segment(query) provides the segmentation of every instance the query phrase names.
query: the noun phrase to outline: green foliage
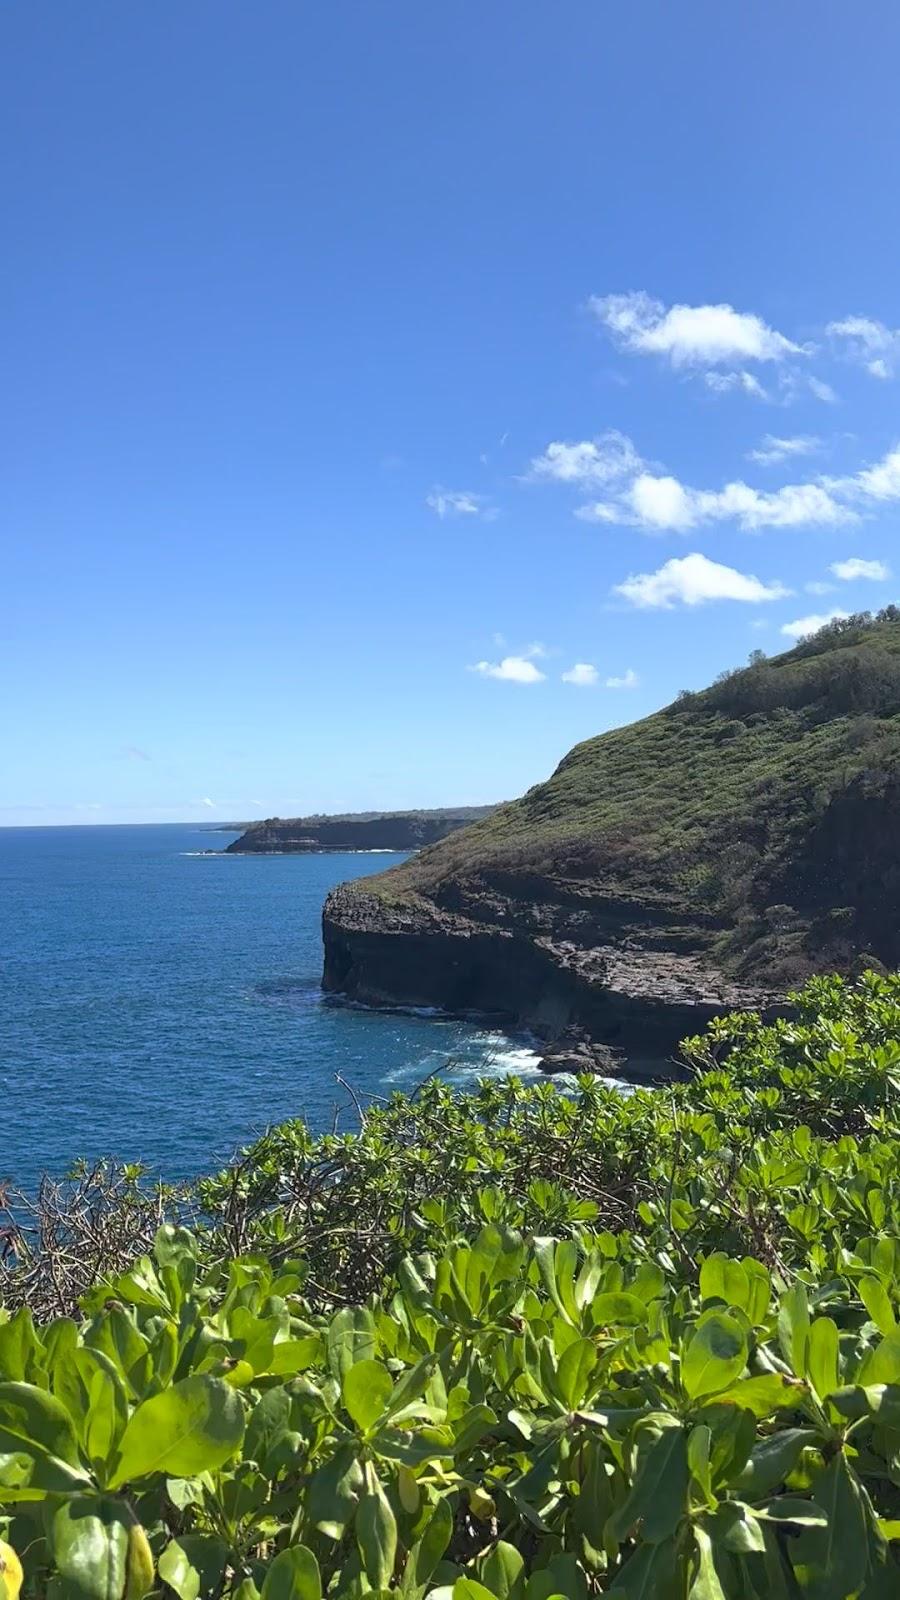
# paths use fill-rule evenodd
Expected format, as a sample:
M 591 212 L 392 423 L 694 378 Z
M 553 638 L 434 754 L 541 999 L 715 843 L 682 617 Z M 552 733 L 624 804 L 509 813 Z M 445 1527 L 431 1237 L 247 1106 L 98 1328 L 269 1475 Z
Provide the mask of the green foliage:
M 356 1141 L 314 1141 L 295 1125 L 205 1187 L 209 1220 L 199 1232 L 163 1226 L 151 1253 L 87 1293 L 80 1318 L 34 1324 L 26 1307 L 0 1321 L 0 1509 L 4 1537 L 23 1559 L 25 1599 L 317 1600 L 391 1595 L 413 1600 L 590 1600 L 590 1596 L 876 1600 L 900 1588 L 900 1181 L 897 1170 L 900 980 L 869 975 L 855 985 L 817 979 L 798 999 L 796 1018 L 766 1027 L 750 1015 L 728 1018 L 685 1046 L 696 1070 L 689 1084 L 623 1098 L 584 1080 L 574 1098 L 504 1083 L 455 1100 L 441 1086 L 372 1114 Z M 355 1228 L 374 1259 L 364 1293 L 349 1292 L 362 1268 L 345 1241 Z M 316 1173 L 320 1210 L 297 1201 L 299 1171 Z M 266 1166 L 279 1151 L 292 1158 L 275 1197 Z M 229 1253 L 228 1229 L 241 1227 L 245 1247 Z M 542 1148 L 551 1155 L 536 1177 L 531 1161 Z M 378 1225 L 366 1220 L 366 1185 Z

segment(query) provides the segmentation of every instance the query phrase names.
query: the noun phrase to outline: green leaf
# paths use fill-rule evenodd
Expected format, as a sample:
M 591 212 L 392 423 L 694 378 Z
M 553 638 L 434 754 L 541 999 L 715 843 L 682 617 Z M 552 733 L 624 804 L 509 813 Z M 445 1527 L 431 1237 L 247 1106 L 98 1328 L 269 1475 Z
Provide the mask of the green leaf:
M 34 1329 L 31 1311 L 24 1305 L 6 1323 L 0 1324 L 0 1369 L 6 1378 L 16 1381 L 22 1381 L 33 1375 L 32 1369 L 41 1349 Z
M 321 1578 L 318 1563 L 313 1553 L 306 1546 L 296 1545 L 283 1550 L 275 1557 L 268 1569 L 261 1593 L 261 1600 L 321 1600 L 322 1592 Z
M 702 1299 L 717 1299 L 723 1301 L 727 1306 L 745 1308 L 749 1289 L 748 1276 L 741 1264 L 731 1259 L 720 1251 L 704 1260 L 700 1273 L 700 1291 Z
M 481 1584 L 475 1580 L 467 1577 L 461 1577 L 455 1583 L 452 1590 L 452 1600 L 496 1600 L 495 1596 Z
M 65 1500 L 53 1514 L 49 1540 L 56 1568 L 68 1587 L 67 1592 L 81 1600 L 107 1600 L 124 1595 L 128 1578 L 129 1532 L 134 1520 L 127 1507 L 114 1500 L 76 1496 Z
M 244 1434 L 244 1417 L 241 1401 L 229 1386 L 216 1378 L 198 1374 L 184 1379 L 141 1404 L 133 1414 L 121 1439 L 118 1464 L 112 1483 L 113 1487 L 160 1472 L 179 1477 L 188 1477 L 222 1466 L 236 1450 Z
M 766 1553 L 764 1532 L 753 1509 L 735 1500 L 723 1501 L 709 1518 L 704 1519 L 704 1526 L 714 1544 L 734 1554 L 755 1554 Z
M 648 1304 L 635 1294 L 616 1291 L 605 1291 L 595 1296 L 591 1304 L 592 1321 L 595 1328 L 614 1326 L 632 1327 L 645 1324 L 648 1317 Z
M 77 1493 L 90 1485 L 90 1478 L 80 1467 L 77 1440 L 70 1415 L 60 1401 L 45 1391 L 24 1382 L 0 1383 L 0 1455 L 17 1455 L 27 1458 L 27 1465 L 17 1486 L 53 1493 Z
M 336 1380 L 341 1383 L 347 1371 L 357 1361 L 374 1359 L 376 1349 L 376 1330 L 373 1315 L 367 1308 L 343 1308 L 332 1318 L 326 1333 L 326 1350 L 329 1369 Z
M 397 1530 L 395 1518 L 381 1484 L 370 1465 L 367 1469 L 367 1487 L 359 1502 L 354 1525 L 358 1547 L 367 1578 L 375 1589 L 387 1589 L 392 1579 L 397 1549 Z
M 779 1306 L 778 1319 L 778 1333 L 784 1357 L 796 1376 L 801 1378 L 806 1375 L 806 1346 L 810 1324 L 808 1300 L 806 1290 L 802 1283 L 797 1283 L 782 1296 Z
M 840 1381 L 838 1368 L 839 1342 L 837 1326 L 829 1317 L 819 1317 L 812 1322 L 808 1331 L 806 1357 L 806 1372 L 813 1389 L 820 1400 L 824 1400 L 839 1387 Z
M 642 1524 L 642 1539 L 649 1544 L 661 1543 L 673 1534 L 686 1510 L 689 1476 L 685 1433 L 672 1419 L 659 1417 L 650 1424 L 641 1424 L 636 1432 L 637 1465 L 630 1492 L 608 1521 L 606 1532 L 619 1541 L 623 1541 L 638 1523 Z
M 841 1600 L 856 1593 L 862 1584 L 868 1560 L 866 1515 L 859 1483 L 842 1453 L 836 1454 L 816 1482 L 813 1499 L 826 1517 L 826 1526 L 808 1528 L 798 1537 L 792 1554 L 794 1564 L 809 1568 L 811 1581 L 808 1586 L 819 1600 Z
M 735 1486 L 739 1491 L 747 1493 L 755 1500 L 769 1493 L 784 1482 L 797 1463 L 802 1451 L 817 1442 L 819 1436 L 811 1428 L 791 1428 L 779 1431 L 759 1441 L 753 1448 L 750 1459 L 739 1477 Z
M 221 1590 L 225 1566 L 228 1556 L 228 1548 L 220 1537 L 206 1534 L 182 1534 L 179 1542 L 190 1565 L 197 1571 L 200 1581 L 200 1594 L 203 1600 L 208 1596 L 218 1596 Z
M 342 1386 L 342 1397 L 344 1406 L 361 1432 L 366 1433 L 383 1413 L 392 1395 L 393 1385 L 390 1374 L 380 1362 L 364 1359 L 349 1367 L 344 1374 Z
M 331 1459 L 318 1468 L 311 1478 L 305 1505 L 306 1525 L 310 1525 L 336 1541 L 342 1537 L 357 1507 L 364 1485 L 363 1472 L 353 1444 L 348 1443 L 339 1447 Z
M 688 1600 L 728 1600 L 717 1572 L 711 1538 L 700 1526 L 695 1524 L 694 1535 L 696 1550 L 696 1566 L 688 1588 Z
M 750 1411 L 758 1420 L 767 1417 L 777 1410 L 796 1406 L 798 1399 L 798 1382 L 780 1374 L 768 1373 L 741 1379 L 715 1397 L 717 1404 L 733 1404 Z
M 590 1379 L 598 1360 L 596 1346 L 589 1339 L 576 1339 L 564 1352 L 559 1362 L 556 1374 L 556 1383 L 561 1399 L 570 1410 L 575 1410 L 584 1400 Z
M 243 1448 L 244 1457 L 262 1466 L 271 1450 L 284 1436 L 290 1428 L 292 1399 L 286 1387 L 278 1386 L 265 1392 L 254 1407 L 247 1424 Z
M 442 1498 L 436 1503 L 429 1520 L 417 1543 L 412 1547 L 406 1562 L 400 1588 L 401 1595 L 408 1597 L 424 1595 L 428 1584 L 436 1568 L 443 1558 L 450 1543 L 454 1522 L 453 1511 L 449 1500 Z
M 171 1540 L 160 1557 L 158 1563 L 158 1574 L 168 1587 L 172 1589 L 179 1600 L 198 1600 L 200 1592 L 200 1574 L 190 1562 L 182 1546 L 175 1540 Z
M 771 1500 L 756 1508 L 756 1516 L 762 1520 L 793 1525 L 797 1527 L 826 1527 L 828 1519 L 827 1515 L 821 1506 L 813 1501 L 803 1499 L 798 1496 L 784 1495 Z
M 896 1329 L 885 1337 L 866 1356 L 863 1360 L 856 1378 L 856 1384 L 866 1387 L 882 1384 L 887 1385 L 900 1383 L 900 1329 Z
M 309 1336 L 304 1338 L 283 1340 L 274 1344 L 270 1360 L 266 1369 L 267 1373 L 286 1376 L 305 1371 L 310 1367 L 320 1365 L 323 1355 L 323 1341 L 317 1336 Z
M 104 1470 L 111 1457 L 128 1421 L 128 1406 L 122 1381 L 111 1366 L 107 1369 L 99 1353 L 82 1350 L 76 1353 L 81 1359 L 92 1356 L 97 1365 L 90 1382 L 89 1402 L 84 1433 L 84 1447 L 102 1482 L 105 1475 Z
M 689 1343 L 681 1365 L 681 1378 L 686 1392 L 691 1399 L 720 1393 L 731 1385 L 744 1369 L 747 1358 L 747 1345 L 743 1325 L 730 1313 L 712 1313 L 701 1321 Z
M 700 1425 L 693 1428 L 688 1437 L 688 1464 L 690 1472 L 708 1502 L 713 1501 L 713 1492 L 710 1471 L 711 1432 L 708 1426 Z
M 620 1596 L 624 1600 L 667 1600 L 685 1591 L 679 1581 L 681 1564 L 678 1557 L 675 1541 L 671 1538 L 656 1545 L 641 1544 L 616 1575 L 609 1592 L 610 1596 Z
M 866 1275 L 861 1278 L 858 1285 L 860 1296 L 872 1320 L 884 1336 L 894 1332 L 897 1326 L 890 1298 L 881 1280 L 875 1277 Z
M 516 1584 L 524 1572 L 525 1565 L 523 1555 L 511 1544 L 499 1540 L 479 1563 L 479 1575 L 490 1592 L 501 1600 L 508 1600 Z

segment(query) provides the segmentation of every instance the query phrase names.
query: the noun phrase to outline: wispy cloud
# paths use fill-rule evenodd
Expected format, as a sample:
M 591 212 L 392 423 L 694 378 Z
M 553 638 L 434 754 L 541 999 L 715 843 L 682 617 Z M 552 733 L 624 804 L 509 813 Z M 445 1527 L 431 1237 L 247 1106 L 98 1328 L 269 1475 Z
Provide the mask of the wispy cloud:
M 769 401 L 773 398 L 754 375 L 743 369 L 737 371 L 723 372 L 712 370 L 704 373 L 704 382 L 709 389 L 716 393 L 722 394 L 737 390 L 764 401 Z
M 890 568 L 880 560 L 870 560 L 855 557 L 832 563 L 829 570 L 837 579 L 847 582 L 858 580 L 885 581 L 891 577 Z
M 130 760 L 145 763 L 151 762 L 152 758 L 148 752 L 135 745 L 128 745 L 125 750 L 125 756 Z
M 577 662 L 561 675 L 562 681 L 571 685 L 584 688 L 591 687 L 596 687 L 599 681 L 599 674 L 597 668 L 591 663 Z
M 900 352 L 900 330 L 892 330 L 879 320 L 859 315 L 852 315 L 828 324 L 826 332 L 841 348 L 848 359 L 861 366 L 874 378 L 887 381 L 893 377 Z
M 822 441 L 817 436 L 805 435 L 782 437 L 766 434 L 758 446 L 754 449 L 748 452 L 748 459 L 758 464 L 767 466 L 782 463 L 785 459 L 812 455 L 821 449 Z
M 678 605 L 695 606 L 715 601 L 729 600 L 755 604 L 784 598 L 791 592 L 777 581 L 766 584 L 758 578 L 712 560 L 696 551 L 682 558 L 669 559 L 656 572 L 633 575 L 614 588 L 614 592 L 640 609 L 671 609 Z
M 516 655 L 508 655 L 496 663 L 484 660 L 474 664 L 469 670 L 488 678 L 525 685 L 531 685 L 544 681 L 546 675 L 536 666 L 535 662 L 530 656 Z
M 590 298 L 589 308 L 619 346 L 632 353 L 662 356 L 674 367 L 743 366 L 747 361 L 776 362 L 805 353 L 801 347 L 773 328 L 755 313 L 737 311 L 730 303 L 668 306 L 641 290 Z
M 605 687 L 614 690 L 629 690 L 636 689 L 640 684 L 640 677 L 630 666 L 621 676 L 610 676 L 605 679 Z
M 835 620 L 847 618 L 848 613 L 842 610 L 836 609 L 827 613 L 821 614 L 811 614 L 783 624 L 780 630 L 781 634 L 789 638 L 797 640 L 818 632 L 820 628 Z
M 593 439 L 571 442 L 555 441 L 550 443 L 542 454 L 532 459 L 527 476 L 532 482 L 541 480 L 576 485 L 603 485 L 620 480 L 641 470 L 643 463 L 630 438 L 617 430 L 609 430 Z
M 814 397 L 826 404 L 837 404 L 838 396 L 833 387 L 827 382 L 811 375 L 807 380 L 807 386 Z
M 492 520 L 496 513 L 495 509 L 488 504 L 483 496 L 466 491 L 452 491 L 436 486 L 426 497 L 425 504 L 441 519 L 463 516 L 474 516 Z

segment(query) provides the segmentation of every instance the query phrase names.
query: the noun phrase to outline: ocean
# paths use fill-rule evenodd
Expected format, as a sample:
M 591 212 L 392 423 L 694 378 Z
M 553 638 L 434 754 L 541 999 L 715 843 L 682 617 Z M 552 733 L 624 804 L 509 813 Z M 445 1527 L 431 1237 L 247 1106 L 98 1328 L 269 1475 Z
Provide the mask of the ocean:
M 463 1085 L 492 1072 L 536 1075 L 536 1057 L 528 1044 L 474 1023 L 420 1014 L 377 1013 L 345 1006 L 322 994 L 320 916 L 325 893 L 338 882 L 383 870 L 403 857 L 379 853 L 263 857 L 222 855 L 231 835 L 192 825 L 0 829 L 0 1074 L 3 1105 L 0 1177 L 30 1188 L 42 1171 L 61 1177 L 76 1159 L 116 1156 L 174 1180 L 209 1171 L 271 1122 L 302 1115 L 316 1130 L 330 1129 L 337 1106 L 344 1129 L 356 1125 L 350 1097 L 334 1080 L 338 1073 L 361 1095 L 407 1090 L 444 1063 L 453 1063 L 451 1081 Z

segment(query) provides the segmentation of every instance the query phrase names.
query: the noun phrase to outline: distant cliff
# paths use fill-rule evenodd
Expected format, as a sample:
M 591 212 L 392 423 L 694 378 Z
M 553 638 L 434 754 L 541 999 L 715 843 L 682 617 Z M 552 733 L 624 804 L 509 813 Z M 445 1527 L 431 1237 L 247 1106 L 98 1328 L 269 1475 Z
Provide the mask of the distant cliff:
M 370 1003 L 408 1003 L 487 1011 L 550 1038 L 583 1037 L 634 1053 L 673 1049 L 678 1039 L 724 1008 L 777 1004 L 791 986 L 813 972 L 850 969 L 858 958 L 900 964 L 900 612 L 891 608 L 878 619 L 849 618 L 771 660 L 756 653 L 749 666 L 641 721 L 589 740 L 569 752 L 550 779 L 467 830 L 386 873 L 335 889 L 324 906 L 325 987 Z
M 487 817 L 494 808 L 487 806 L 397 812 L 320 815 L 289 819 L 272 818 L 250 825 L 241 836 L 226 848 L 229 853 L 273 854 L 368 850 L 414 851 L 444 839 L 449 834 Z

